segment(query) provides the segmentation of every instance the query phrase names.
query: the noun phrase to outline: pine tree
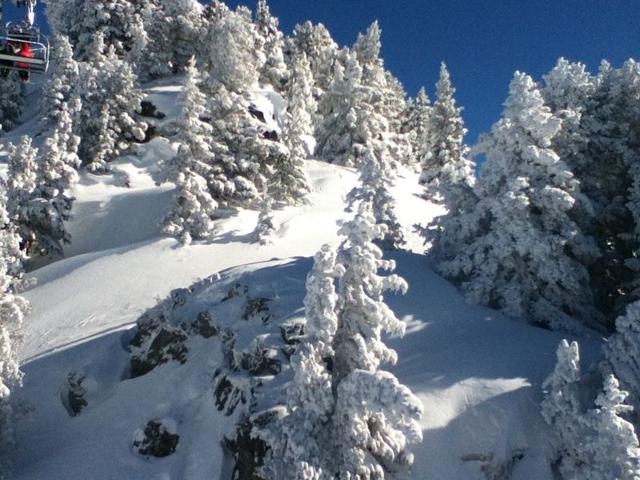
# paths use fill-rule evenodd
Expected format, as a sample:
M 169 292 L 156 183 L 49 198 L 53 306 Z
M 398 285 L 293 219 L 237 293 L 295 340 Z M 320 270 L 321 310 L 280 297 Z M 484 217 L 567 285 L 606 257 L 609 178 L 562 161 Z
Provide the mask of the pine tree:
M 157 78 L 186 72 L 192 57 L 199 56 L 201 48 L 197 39 L 205 27 L 205 23 L 201 5 L 195 0 L 159 0 L 157 6 L 148 4 L 142 14 L 148 45 L 137 62 L 139 74 L 143 79 Z
M 557 361 L 554 370 L 542 385 L 545 396 L 541 406 L 543 416 L 546 422 L 554 430 L 558 443 L 558 455 L 562 462 L 569 462 L 569 458 L 576 457 L 575 444 L 580 435 L 581 429 L 581 409 L 579 397 L 578 384 L 580 377 L 580 363 L 579 348 L 576 341 L 570 343 L 563 339 L 557 350 Z
M 405 242 L 403 231 L 396 214 L 396 202 L 389 189 L 395 183 L 391 169 L 391 162 L 387 155 L 386 149 L 383 142 L 375 142 L 367 154 L 367 158 L 360 168 L 360 179 L 361 185 L 350 192 L 349 197 L 352 204 L 359 201 L 370 202 L 373 208 L 373 212 L 376 223 L 386 226 L 386 230 L 381 242 L 384 247 L 392 249 L 400 248 Z
M 625 315 L 619 317 L 616 321 L 616 332 L 608 340 L 604 347 L 604 355 L 606 362 L 605 371 L 614 373 L 628 393 L 630 402 L 636 412 L 640 412 L 640 301 L 628 305 Z
M 397 355 L 382 342 L 381 333 L 404 333 L 404 325 L 384 302 L 383 293 L 388 290 L 404 292 L 407 288 L 406 282 L 396 275 L 378 276 L 378 269 L 392 270 L 396 267 L 394 261 L 382 259 L 382 252 L 372 241 L 383 237 L 386 227 L 375 224 L 370 204 L 362 202 L 355 218 L 342 226 L 341 233 L 347 237 L 338 254 L 338 262 L 341 272 L 338 282 L 338 297 L 336 307 L 338 322 L 333 342 L 334 357 L 332 390 L 336 401 L 331 424 L 333 445 L 332 456 L 334 460 L 331 470 L 337 478 L 384 479 L 392 466 L 411 465 L 413 458 L 406 450 L 407 444 L 422 440 L 418 421 L 422 411 L 420 403 L 405 386 L 401 385 L 394 376 L 379 369 L 382 363 L 396 363 Z
M 213 95 L 219 81 L 230 91 L 236 93 L 242 93 L 249 87 L 259 81 L 260 69 L 263 64 L 263 58 L 260 51 L 256 46 L 258 35 L 255 24 L 240 11 L 228 12 L 214 22 L 210 23 L 202 39 L 203 51 L 201 55 L 201 70 L 210 72 L 207 82 Z
M 272 199 L 264 191 L 262 198 L 260 211 L 257 224 L 255 230 L 255 235 L 256 241 L 260 243 L 260 245 L 266 245 L 272 243 L 272 238 L 275 231 L 274 218 L 272 208 Z
M 24 106 L 24 100 L 22 93 L 21 81 L 17 72 L 13 71 L 6 76 L 0 76 L 0 128 L 4 131 L 8 131 L 14 128 L 18 123 L 22 114 Z
M 430 140 L 423 142 L 422 155 L 420 159 L 422 167 L 420 182 L 425 185 L 425 192 L 428 198 L 435 200 L 441 200 L 451 214 L 455 214 L 460 204 L 468 200 L 471 188 L 474 183 L 473 163 L 468 159 L 469 152 L 467 147 L 464 143 L 464 136 L 466 132 L 461 114 L 463 109 L 457 106 L 454 96 L 456 90 L 452 85 L 447 66 L 442 62 L 440 72 L 440 77 L 437 83 L 436 101 L 431 111 L 430 120 Z
M 569 343 L 564 339 L 558 349 L 557 355 L 558 359 L 554 371 L 544 383 L 545 397 L 542 403 L 542 414 L 546 422 L 554 431 L 556 438 L 556 458 L 562 478 L 572 479 L 604 480 L 613 478 L 628 480 L 640 479 L 640 450 L 638 441 L 632 424 L 620 417 L 633 409 L 624 403 L 628 393 L 620 390 L 617 379 L 612 375 L 604 376 L 603 389 L 595 399 L 594 409 L 585 405 L 586 385 L 581 381 L 579 348 L 576 342 Z
M 331 387 L 331 372 L 327 361 L 333 356 L 332 340 L 337 328 L 335 280 L 342 272 L 336 264 L 336 253 L 329 245 L 325 245 L 315 254 L 313 266 L 306 279 L 304 339 L 291 359 L 291 369 L 295 373 L 287 389 L 286 415 L 264 436 L 271 448 L 262 474 L 267 478 L 304 480 L 311 479 L 329 479 L 328 472 L 323 472 L 323 468 L 327 468 L 328 457 L 326 448 L 329 443 L 327 426 L 334 408 L 335 402 Z
M 354 219 L 342 225 L 341 232 L 346 238 L 336 256 L 326 245 L 315 257 L 314 266 L 307 279 L 305 338 L 292 359 L 293 379 L 288 389 L 286 413 L 266 435 L 272 449 L 264 470 L 269 478 L 322 480 L 355 478 L 366 480 L 391 478 L 388 471 L 396 471 L 411 464 L 413 459 L 407 448 L 408 444 L 421 441 L 421 432 L 418 422 L 423 408 L 407 387 L 401 385 L 392 374 L 379 370 L 382 363 L 396 363 L 396 353 L 383 344 L 382 333 L 403 333 L 404 325 L 384 302 L 383 293 L 390 290 L 406 292 L 407 283 L 396 275 L 380 276 L 378 270 L 394 270 L 395 262 L 382 259 L 382 252 L 373 242 L 384 235 L 385 226 L 375 224 L 370 203 L 362 202 Z M 335 287 L 336 278 L 338 282 L 337 295 Z
M 258 4 L 256 12 L 256 21 L 257 31 L 261 41 L 264 54 L 264 65 L 261 70 L 260 78 L 260 82 L 272 85 L 276 91 L 284 91 L 288 78 L 288 72 L 283 53 L 284 43 L 283 33 L 279 30 L 279 22 L 277 18 L 272 15 L 267 0 L 258 0 Z
M 100 173 L 108 171 L 108 163 L 127 149 L 136 141 L 143 141 L 147 124 L 136 120 L 135 113 L 140 110 L 143 94 L 137 84 L 137 78 L 129 63 L 119 58 L 114 48 L 110 47 L 105 51 L 102 35 L 99 33 L 94 36 L 94 55 L 91 62 L 82 70 L 80 79 L 82 108 L 77 121 L 77 132 L 81 139 L 79 156 L 89 171 Z
M 183 91 L 184 101 L 183 111 L 179 124 L 179 131 L 177 139 L 180 145 L 177 155 L 170 165 L 166 166 L 165 177 L 176 183 L 173 205 L 165 221 L 165 232 L 182 238 L 184 243 L 188 243 L 193 239 L 204 239 L 212 234 L 217 203 L 210 194 L 207 179 L 212 170 L 211 164 L 213 154 L 209 142 L 212 127 L 201 119 L 204 115 L 206 98 L 199 88 L 200 76 L 193 62 L 188 68 L 188 78 Z
M 56 34 L 53 39 L 52 45 L 51 64 L 48 77 L 42 90 L 42 100 L 43 122 L 46 128 L 56 122 L 62 106 L 70 102 L 76 88 L 77 88 L 80 76 L 80 67 L 73 57 L 73 50 L 68 38 L 64 35 L 60 34 Z
M 67 35 L 74 48 L 75 58 L 80 61 L 90 61 L 96 53 L 93 36 L 100 33 L 103 37 L 107 48 L 113 47 L 115 54 L 122 60 L 132 48 L 135 37 L 136 26 L 141 24 L 141 17 L 144 7 L 149 4 L 156 5 L 156 0 L 147 0 L 143 2 L 131 0 L 60 0 L 56 1 L 47 1 L 47 12 L 50 25 L 55 33 Z
M 21 248 L 28 253 L 36 239 L 33 222 L 34 213 L 33 209 L 35 196 L 35 190 L 38 184 L 37 156 L 38 152 L 37 148 L 33 147 L 31 138 L 24 135 L 18 145 L 10 145 L 8 160 L 7 189 L 7 209 L 10 222 L 17 226 L 17 232 L 21 240 Z
M 21 283 L 23 255 L 20 250 L 20 239 L 15 228 L 10 221 L 6 206 L 7 198 L 6 186 L 3 181 L 0 187 L 0 444 L 5 445 L 11 441 L 12 436 L 10 395 L 13 389 L 21 384 L 22 374 L 19 368 L 19 361 L 17 350 L 21 335 L 21 327 L 25 316 L 29 311 L 29 303 L 15 292 Z
M 411 146 L 411 150 L 413 158 L 412 163 L 419 164 L 421 159 L 429 160 L 432 153 L 431 140 L 431 123 L 432 109 L 431 102 L 424 87 L 421 87 L 415 99 L 410 100 L 408 104 L 405 124 L 402 127 L 402 131 L 408 135 Z
M 281 161 L 275 165 L 272 181 L 272 191 L 274 198 L 292 204 L 297 204 L 303 202 L 310 189 L 302 167 L 304 160 L 308 158 L 307 142 L 312 138 L 313 131 L 312 116 L 314 112 L 315 102 L 311 93 L 312 81 L 308 63 L 304 54 L 294 60 L 293 73 L 288 94 L 289 102 L 286 123 L 283 134 L 283 142 L 288 151 L 288 155 L 283 155 Z
M 305 54 L 310 63 L 310 67 L 314 81 L 314 98 L 317 100 L 327 91 L 334 80 L 338 62 L 337 63 L 338 51 L 338 46 L 325 26 L 321 24 L 314 25 L 309 21 L 295 26 L 291 43 L 292 56 L 296 55 Z
M 582 233 L 570 215 L 580 186 L 567 167 L 550 147 L 551 140 L 560 128 L 560 121 L 547 109 L 533 79 L 517 71 L 512 83 L 503 117 L 482 140 L 481 149 L 487 156 L 476 191 L 479 198 L 472 212 L 457 226 L 463 230 L 452 234 L 459 244 L 445 243 L 445 248 L 435 245 L 434 255 L 440 271 L 446 276 L 460 282 L 470 300 L 499 309 L 509 316 L 523 317 L 557 329 L 579 331 L 587 327 L 600 329 L 589 288 L 587 272 L 579 257 L 580 249 L 572 250 L 573 243 L 580 244 Z
M 595 400 L 596 408 L 588 412 L 587 421 L 595 433 L 592 438 L 588 438 L 584 443 L 585 453 L 584 457 L 589 462 L 581 465 L 582 474 L 579 476 L 588 480 L 603 480 L 607 479 L 636 480 L 640 478 L 640 446 L 633 425 L 622 418 L 620 414 L 626 414 L 634 409 L 624 403 L 629 393 L 619 389 L 619 384 L 614 375 L 608 375 L 604 380 L 603 390 Z

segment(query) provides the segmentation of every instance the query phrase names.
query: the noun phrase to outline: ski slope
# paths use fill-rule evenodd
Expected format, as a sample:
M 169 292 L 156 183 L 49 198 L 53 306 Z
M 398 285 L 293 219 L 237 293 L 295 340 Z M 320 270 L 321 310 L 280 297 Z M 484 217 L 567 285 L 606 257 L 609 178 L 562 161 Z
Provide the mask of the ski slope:
M 223 434 L 231 431 L 237 418 L 218 413 L 212 393 L 213 374 L 223 360 L 217 341 L 195 339 L 186 364 L 171 362 L 135 379 L 128 378 L 129 346 L 135 320 L 177 288 L 184 288 L 221 271 L 227 282 L 243 282 L 275 299 L 280 320 L 301 317 L 305 276 L 311 265 L 310 257 L 325 243 L 338 245 L 337 223 L 351 216 L 345 209 L 345 195 L 358 183 L 355 171 L 309 159 L 304 167 L 312 188 L 308 205 L 275 211 L 276 232 L 272 244 L 261 246 L 252 240 L 258 212 L 246 210 L 218 223 L 214 241 L 185 246 L 161 233 L 161 222 L 171 199 L 172 185 L 157 186 L 153 178 L 159 161 L 173 156 L 175 145 L 160 136 L 113 163 L 113 176 L 83 175 L 75 190 L 74 217 L 67 226 L 74 242 L 65 249 L 65 258 L 47 264 L 35 262 L 29 275 L 38 282 L 24 294 L 34 307 L 26 323 L 21 354 L 25 374 L 24 387 L 17 392 L 16 444 L 6 451 L 12 464 L 10 475 L 19 480 L 54 479 L 77 480 L 137 479 L 188 480 L 230 478 L 232 465 L 222 445 Z M 388 339 L 399 355 L 399 363 L 390 370 L 423 401 L 423 442 L 413 448 L 416 457 L 411 479 L 474 480 L 490 479 L 481 470 L 483 462 L 496 465 L 522 452 L 510 478 L 514 480 L 553 480 L 549 466 L 550 434 L 539 413 L 542 382 L 553 367 L 561 335 L 506 318 L 492 310 L 467 304 L 453 286 L 428 269 L 420 239 L 412 232 L 414 223 L 425 223 L 442 210 L 422 199 L 415 172 L 401 170 L 393 191 L 398 203 L 398 213 L 409 240 L 406 251 L 385 254 L 398 262 L 397 272 L 410 283 L 407 296 L 388 296 L 389 305 L 408 325 L 405 337 Z M 152 418 L 173 422 L 181 436 L 176 453 L 164 458 L 144 458 L 131 449 L 134 432 Z M 179 112 L 179 85 L 166 84 L 148 88 L 149 97 L 170 122 Z M 70 416 L 65 400 L 65 381 L 71 372 L 84 376 L 88 405 L 78 416 Z M 580 340 L 584 366 L 598 355 L 599 344 Z M 1 139 L 0 152 L 6 152 L 5 143 L 20 134 L 37 131 L 32 120 L 13 134 Z M 273 103 L 264 92 L 255 91 L 260 103 Z M 283 395 L 283 385 L 264 394 Z M 203 302 L 203 293 L 192 302 Z M 256 325 L 255 335 L 265 333 Z

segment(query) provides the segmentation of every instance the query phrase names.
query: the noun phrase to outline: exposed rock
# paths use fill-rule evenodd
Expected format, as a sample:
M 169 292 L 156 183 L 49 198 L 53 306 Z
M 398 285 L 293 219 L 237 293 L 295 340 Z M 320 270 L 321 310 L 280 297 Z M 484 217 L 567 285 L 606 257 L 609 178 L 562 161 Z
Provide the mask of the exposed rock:
M 179 440 L 179 436 L 171 426 L 165 424 L 166 422 L 152 420 L 148 422 L 143 431 L 139 429 L 134 433 L 133 450 L 144 456 L 165 457 L 175 453 Z
M 257 298 L 255 299 L 250 299 L 248 302 L 244 312 L 242 318 L 247 321 L 257 319 L 261 320 L 264 325 L 272 318 L 272 316 L 269 310 L 269 303 L 273 300 L 266 298 Z
M 88 402 L 85 397 L 87 393 L 86 389 L 82 384 L 86 377 L 75 372 L 70 372 L 67 377 L 61 393 L 62 401 L 70 416 L 76 416 L 80 414 L 84 408 L 88 406 Z
M 160 328 L 147 350 L 139 355 L 132 356 L 130 369 L 131 377 L 134 378 L 145 374 L 149 372 L 159 365 L 166 363 L 171 360 L 175 360 L 184 363 L 187 358 L 187 349 L 185 343 L 188 337 L 184 331 L 178 328 L 166 327 Z

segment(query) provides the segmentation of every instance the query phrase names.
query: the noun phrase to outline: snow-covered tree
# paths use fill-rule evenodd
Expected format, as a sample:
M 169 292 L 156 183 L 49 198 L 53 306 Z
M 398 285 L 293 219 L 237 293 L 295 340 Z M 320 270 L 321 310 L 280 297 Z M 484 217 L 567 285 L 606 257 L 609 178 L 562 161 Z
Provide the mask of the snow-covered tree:
M 312 115 L 315 111 L 315 102 L 311 94 L 312 82 L 307 57 L 303 54 L 295 60 L 293 66 L 293 75 L 290 82 L 288 110 L 283 135 L 283 141 L 288 150 L 288 155 L 283 155 L 278 163 L 274 167 L 274 172 L 271 184 L 274 198 L 293 204 L 302 202 L 310 190 L 302 166 L 309 154 L 307 146 L 312 139 L 313 131 Z
M 277 18 L 272 15 L 267 0 L 258 0 L 255 21 L 262 49 L 264 53 L 264 65 L 261 69 L 260 80 L 263 83 L 270 84 L 278 91 L 283 91 L 288 79 L 288 72 L 283 53 L 284 45 L 284 37 L 282 33 L 279 29 L 279 22 Z
M 620 389 L 618 381 L 614 375 L 608 375 L 604 380 L 603 389 L 595 400 L 596 408 L 591 410 L 587 414 L 587 420 L 595 435 L 584 442 L 585 456 L 589 463 L 580 465 L 582 472 L 578 477 L 590 480 L 604 480 L 608 479 L 635 480 L 640 479 L 640 446 L 633 425 L 620 416 L 634 409 L 625 403 L 628 393 Z
M 389 472 L 396 472 L 410 465 L 413 459 L 407 449 L 408 445 L 421 440 L 421 430 L 418 423 L 422 409 L 420 402 L 392 374 L 379 370 L 383 363 L 395 363 L 397 355 L 382 342 L 382 333 L 403 333 L 404 325 L 384 302 L 383 294 L 388 290 L 406 292 L 407 283 L 396 275 L 379 276 L 379 270 L 394 270 L 395 262 L 382 259 L 383 253 L 373 242 L 383 237 L 386 227 L 375 223 L 370 202 L 362 201 L 355 218 L 341 227 L 341 232 L 346 238 L 337 256 L 326 246 L 316 255 L 314 266 L 307 279 L 305 338 L 292 359 L 293 379 L 288 390 L 286 412 L 267 435 L 273 450 L 265 467 L 269 478 L 326 480 L 335 479 L 358 479 L 367 480 L 393 478 Z
M 570 215 L 579 191 L 579 185 L 566 165 L 550 147 L 551 140 L 560 128 L 560 120 L 551 114 L 533 80 L 525 74 L 517 72 L 511 84 L 510 93 L 502 119 L 493 126 L 491 133 L 482 139 L 480 149 L 487 155 L 476 191 L 478 200 L 472 212 L 457 226 L 463 230 L 452 235 L 459 241 L 455 245 L 449 242 L 442 246 L 434 245 L 434 257 L 442 274 L 459 282 L 470 300 L 502 310 L 507 315 L 526 318 L 557 329 L 579 331 L 585 327 L 600 328 L 590 292 L 587 272 L 579 257 L 582 249 L 573 246 L 585 243 L 582 233 Z
M 51 64 L 50 70 L 42 90 L 42 102 L 43 122 L 45 126 L 49 126 L 57 121 L 58 116 L 63 104 L 68 104 L 74 94 L 78 85 L 80 74 L 80 67 L 73 57 L 73 50 L 68 38 L 62 34 L 56 34 L 53 39 L 52 45 Z
M 168 75 L 186 72 L 190 61 L 193 56 L 197 56 L 202 48 L 198 39 L 205 26 L 202 7 L 197 0 L 159 0 L 157 5 L 148 4 L 142 12 L 142 16 L 147 39 L 147 44 L 136 63 L 141 78 L 145 79 L 163 77 Z
M 411 150 L 413 158 L 412 163 L 419 164 L 421 159 L 428 159 L 432 153 L 431 142 L 431 117 L 433 108 L 425 88 L 421 87 L 415 99 L 411 99 L 408 103 L 405 123 L 402 127 L 402 131 L 408 135 L 411 146 Z
M 360 201 L 369 202 L 373 208 L 373 212 L 376 223 L 384 225 L 387 229 L 382 239 L 382 245 L 392 249 L 399 248 L 405 243 L 403 231 L 396 214 L 396 202 L 389 189 L 393 187 L 394 182 L 393 173 L 391 169 L 391 162 L 383 142 L 374 142 L 373 146 L 368 150 L 366 159 L 360 168 L 360 179 L 361 185 L 357 187 L 349 194 L 349 198 L 352 203 Z
M 309 61 L 312 74 L 314 81 L 314 98 L 319 99 L 326 90 L 328 90 L 334 79 L 337 66 L 338 46 L 331 36 L 330 33 L 324 25 L 320 24 L 315 25 L 308 21 L 302 24 L 296 25 L 291 42 L 292 57 L 296 54 L 304 53 Z
M 213 169 L 207 180 L 213 197 L 222 207 L 234 208 L 240 206 L 247 207 L 253 206 L 260 197 L 260 192 L 267 188 L 276 164 L 286 158 L 287 152 L 283 144 L 273 138 L 267 125 L 258 118 L 250 113 L 251 102 L 247 94 L 240 94 L 227 89 L 225 85 L 218 82 L 211 92 L 207 112 L 213 128 L 211 136 L 214 154 Z
M 68 36 L 74 48 L 76 60 L 89 61 L 97 54 L 93 38 L 95 34 L 102 34 L 107 47 L 113 47 L 116 55 L 123 59 L 133 46 L 136 26 L 141 24 L 141 16 L 143 8 L 149 4 L 157 4 L 154 0 L 137 1 L 133 0 L 59 0 L 55 1 L 47 0 L 47 11 L 49 23 L 55 33 L 60 33 Z
M 633 425 L 620 416 L 631 412 L 632 408 L 624 403 L 628 393 L 619 389 L 619 384 L 614 375 L 606 375 L 603 380 L 603 388 L 595 399 L 595 405 L 591 406 L 587 404 L 588 395 L 586 383 L 581 382 L 579 349 L 576 342 L 569 343 L 564 339 L 557 350 L 557 363 L 553 372 L 544 383 L 545 397 L 542 403 L 542 415 L 555 434 L 555 447 L 558 467 L 563 479 L 605 480 L 609 479 L 634 480 L 640 478 L 640 449 Z
M 457 106 L 454 96 L 455 92 L 446 64 L 441 63 L 440 77 L 437 83 L 436 100 L 430 113 L 430 130 L 429 139 L 424 139 L 421 146 L 421 154 L 420 161 L 422 168 L 420 182 L 425 185 L 426 195 L 433 200 L 441 200 L 451 214 L 455 214 L 461 203 L 468 201 L 471 194 L 471 188 L 474 183 L 474 164 L 468 159 L 469 151 L 464 142 L 464 136 L 466 131 L 462 117 L 462 108 Z
M 35 240 L 35 234 L 32 221 L 33 215 L 32 209 L 34 198 L 34 192 L 38 183 L 38 172 L 37 161 L 38 149 L 32 146 L 32 139 L 26 135 L 21 138 L 19 145 L 10 145 L 8 160 L 7 187 L 7 208 L 10 221 L 17 227 L 17 231 L 21 241 L 21 248 L 28 253 Z
M 616 321 L 616 332 L 608 340 L 604 347 L 604 355 L 606 362 L 605 370 L 614 373 L 624 387 L 629 393 L 629 400 L 635 411 L 640 412 L 640 301 L 628 305 L 625 315 L 619 317 Z
M 255 239 L 262 245 L 266 245 L 272 243 L 272 238 L 276 229 L 274 223 L 274 219 L 272 207 L 274 202 L 272 200 L 264 191 L 261 202 L 261 206 L 255 230 Z
M 421 405 L 408 388 L 400 384 L 392 374 L 380 370 L 381 364 L 397 362 L 397 354 L 385 345 L 381 336 L 383 332 L 403 334 L 405 325 L 384 302 L 383 293 L 388 290 L 403 292 L 408 288 L 407 283 L 397 275 L 379 276 L 379 269 L 391 271 L 395 268 L 395 261 L 383 259 L 382 252 L 373 242 L 384 237 L 386 227 L 375 223 L 371 206 L 368 202 L 362 202 L 354 219 L 344 224 L 340 231 L 346 238 L 339 251 L 338 264 L 342 270 L 338 280 L 338 296 L 336 307 L 338 322 L 333 342 L 334 357 L 333 366 L 333 389 L 336 404 L 331 423 L 333 446 L 332 457 L 334 461 L 331 471 L 338 478 L 386 479 L 388 471 L 397 467 L 410 465 L 413 459 L 406 449 L 408 444 L 421 441 L 421 430 L 418 423 L 422 409 Z
M 22 93 L 21 81 L 17 72 L 13 71 L 5 76 L 0 76 L 0 129 L 4 131 L 8 131 L 14 128 L 17 124 L 22 114 L 24 106 L 24 100 Z
M 94 56 L 82 71 L 80 80 L 82 109 L 77 120 L 77 132 L 81 139 L 79 154 L 83 164 L 92 172 L 103 172 L 108 170 L 108 163 L 127 149 L 136 141 L 142 141 L 145 136 L 146 124 L 135 119 L 135 112 L 140 111 L 143 94 L 137 84 L 137 78 L 128 62 L 117 57 L 114 47 L 105 48 L 101 33 L 97 33 L 94 38 Z
M 582 419 L 582 409 L 580 403 L 579 382 L 581 377 L 579 347 L 576 341 L 570 343 L 566 340 L 562 340 L 557 350 L 557 361 L 554 370 L 542 385 L 545 396 L 541 406 L 542 415 L 548 425 L 552 428 L 556 438 L 557 459 L 563 472 L 568 471 L 572 462 L 582 454 L 578 449 L 578 441 L 583 430 Z
M 21 384 L 22 374 L 19 368 L 19 361 L 17 349 L 21 336 L 21 327 L 25 316 L 29 309 L 29 303 L 15 292 L 20 284 L 23 255 L 20 249 L 20 239 L 9 217 L 6 206 L 7 198 L 7 191 L 3 181 L 0 185 L 0 445 L 6 445 L 12 438 L 10 394 L 12 390 Z
M 260 49 L 255 48 L 258 34 L 255 24 L 240 11 L 228 12 L 216 21 L 209 24 L 201 40 L 203 47 L 203 51 L 200 58 L 202 70 L 209 72 L 208 82 L 212 93 L 219 81 L 229 90 L 236 93 L 241 93 L 259 80 L 260 69 L 264 62 Z
M 188 69 L 188 78 L 183 91 L 184 101 L 183 111 L 180 119 L 177 140 L 180 148 L 174 160 L 166 167 L 165 177 L 177 184 L 172 207 L 165 221 L 165 232 L 182 238 L 183 242 L 188 243 L 193 239 L 201 239 L 209 237 L 213 231 L 215 212 L 218 205 L 209 192 L 207 179 L 212 170 L 211 164 L 213 155 L 210 145 L 211 126 L 202 119 L 206 110 L 206 98 L 199 88 L 200 76 L 193 62 Z
M 329 471 L 323 471 L 330 456 L 327 447 L 330 443 L 330 433 L 327 428 L 335 403 L 332 388 L 331 370 L 327 362 L 333 356 L 332 342 L 337 326 L 335 279 L 342 273 L 336 262 L 336 252 L 328 245 L 324 245 L 314 258 L 313 266 L 306 279 L 304 339 L 291 359 L 292 379 L 287 389 L 286 414 L 265 436 L 270 446 L 270 450 L 263 473 L 266 478 L 305 480 L 312 479 L 329 479 Z

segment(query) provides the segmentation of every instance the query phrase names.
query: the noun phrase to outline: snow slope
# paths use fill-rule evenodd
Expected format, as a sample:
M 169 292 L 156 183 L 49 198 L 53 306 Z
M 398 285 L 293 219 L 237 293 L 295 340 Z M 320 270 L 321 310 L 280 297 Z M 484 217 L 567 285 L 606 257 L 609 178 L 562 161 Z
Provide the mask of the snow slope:
M 301 317 L 305 276 L 311 265 L 310 258 L 323 243 L 337 244 L 337 222 L 350 216 L 345 211 L 345 196 L 358 180 L 353 170 L 309 160 L 305 168 L 313 189 L 308 205 L 276 211 L 277 234 L 272 245 L 260 246 L 252 241 L 257 212 L 247 210 L 220 222 L 213 242 L 186 246 L 162 235 L 159 227 L 171 195 L 172 185 L 156 186 L 152 177 L 158 161 L 170 157 L 176 148 L 165 138 L 157 138 L 114 163 L 114 176 L 103 177 L 84 175 L 75 190 L 74 218 L 68 225 L 73 238 L 64 258 L 30 272 L 38 283 L 25 294 L 34 307 L 26 326 L 23 350 L 24 387 L 17 391 L 18 409 L 16 444 L 7 452 L 15 479 L 230 479 L 230 460 L 221 445 L 223 435 L 232 429 L 236 418 L 219 413 L 212 392 L 213 374 L 223 361 L 218 339 L 193 339 L 186 365 L 170 362 L 139 378 L 128 379 L 129 342 L 136 319 L 174 289 L 183 287 L 222 271 L 225 285 L 238 280 L 274 299 L 277 322 Z M 424 441 L 414 448 L 416 459 L 412 479 L 472 480 L 484 478 L 479 459 L 493 457 L 495 463 L 522 451 L 524 455 L 513 471 L 513 480 L 551 480 L 547 457 L 549 433 L 539 413 L 540 384 L 553 367 L 560 335 L 505 318 L 491 310 L 466 304 L 455 288 L 427 268 L 419 239 L 411 231 L 414 223 L 424 223 L 440 210 L 420 198 L 416 174 L 403 170 L 394 191 L 399 206 L 398 213 L 409 238 L 408 251 L 388 254 L 398 261 L 397 272 L 409 281 L 410 291 L 405 297 L 389 296 L 389 305 L 410 325 L 404 338 L 389 339 L 401 359 L 392 370 L 424 402 Z M 132 435 L 151 418 L 174 421 L 182 438 L 175 454 L 162 459 L 147 459 L 131 451 Z M 80 415 L 70 416 L 65 400 L 65 380 L 72 371 L 83 376 L 89 405 Z M 177 114 L 179 86 L 166 84 L 149 89 L 150 96 L 169 121 Z M 585 365 L 599 353 L 597 343 L 580 342 Z M 257 324 L 255 334 L 274 335 Z M 264 104 L 270 98 L 263 91 L 256 94 Z M 34 131 L 33 122 L 18 133 Z M 204 293 L 192 302 L 209 301 Z M 269 395 L 282 395 L 282 389 L 274 388 Z M 210 295 L 221 294 L 213 286 Z

